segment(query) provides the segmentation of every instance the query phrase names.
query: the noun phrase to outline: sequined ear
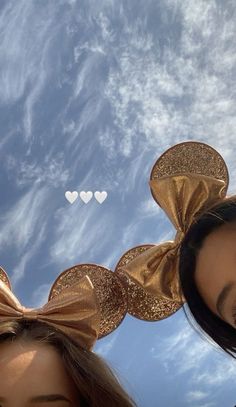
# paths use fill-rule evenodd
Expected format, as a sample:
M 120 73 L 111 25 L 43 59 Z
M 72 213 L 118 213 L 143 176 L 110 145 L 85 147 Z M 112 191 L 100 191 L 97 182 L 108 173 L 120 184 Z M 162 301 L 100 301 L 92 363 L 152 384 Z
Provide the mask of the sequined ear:
M 127 273 L 123 269 L 124 265 L 125 266 L 134 259 L 139 256 L 145 251 L 156 245 L 146 244 L 144 245 L 137 246 L 125 252 L 119 260 L 117 264 L 115 269 L 115 273 L 119 276 L 127 287 L 128 297 L 128 308 L 127 312 L 133 316 L 139 319 L 149 321 L 156 321 L 164 319 L 168 317 L 174 313 L 181 308 L 182 304 L 178 302 L 172 301 L 159 296 L 154 296 L 150 294 L 144 289 L 140 286 L 131 280 Z
M 95 264 L 85 263 L 87 264 L 78 264 L 62 272 L 57 278 L 53 284 L 49 296 L 49 300 L 61 292 L 65 288 L 69 287 L 77 282 L 86 275 L 89 277 L 95 289 L 100 305 L 101 316 L 99 334 L 98 339 L 99 339 L 109 334 L 119 326 L 127 313 L 128 301 L 126 288 L 119 276 L 110 270 L 102 266 Z
M 227 166 L 222 156 L 213 148 L 209 145 L 201 142 L 191 141 L 187 141 L 175 145 L 165 151 L 157 160 L 153 166 L 150 176 L 150 180 L 155 180 L 167 176 L 171 176 L 177 174 L 181 174 L 190 173 L 203 175 L 215 178 L 225 182 L 225 186 L 222 197 L 225 196 L 228 188 L 229 180 L 229 175 Z M 158 202 L 155 192 L 151 189 L 152 197 Z
M 176 229 L 177 233 L 174 242 L 167 242 L 157 245 L 145 245 L 134 247 L 123 254 L 116 267 L 115 272 L 122 277 L 128 288 L 128 312 L 137 318 L 152 321 L 163 319 L 175 313 L 185 302 L 178 277 L 178 249 L 188 227 L 192 224 L 196 215 L 213 204 L 222 200 L 226 195 L 229 182 L 228 169 L 221 155 L 210 146 L 204 143 L 191 141 L 177 144 L 165 151 L 153 166 L 149 183 L 153 197 L 158 204 L 166 213 Z
M 0 266 L 0 280 L 4 282 L 11 291 L 11 286 L 9 278 L 7 274 L 4 269 Z

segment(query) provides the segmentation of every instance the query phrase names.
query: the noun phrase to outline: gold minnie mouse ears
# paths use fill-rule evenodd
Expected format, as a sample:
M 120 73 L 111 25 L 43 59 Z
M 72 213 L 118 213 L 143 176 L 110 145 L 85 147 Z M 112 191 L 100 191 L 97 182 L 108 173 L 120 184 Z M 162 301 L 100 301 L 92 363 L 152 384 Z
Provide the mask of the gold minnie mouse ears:
M 7 274 L 3 268 L 1 266 L 0 269 L 0 279 L 11 291 L 11 284 Z
M 127 251 L 118 262 L 115 272 L 121 277 L 128 287 L 128 312 L 137 318 L 152 321 L 160 320 L 168 317 L 178 310 L 184 304 L 185 300 L 181 290 L 178 272 L 179 264 L 179 251 L 181 243 L 187 231 L 198 216 L 217 203 L 225 199 L 229 181 L 228 169 L 221 155 L 209 145 L 199 142 L 191 141 L 178 144 L 165 151 L 155 163 L 151 171 L 149 183 L 152 195 L 156 202 L 166 213 L 177 231 L 174 241 L 169 241 L 154 245 L 147 244 L 134 247 Z
M 85 263 L 87 264 L 78 264 L 62 272 L 57 278 L 53 284 L 49 294 L 49 301 L 64 290 L 64 289 L 73 285 L 85 276 L 89 277 L 94 287 L 99 302 L 100 314 L 100 324 L 99 328 L 98 339 L 102 338 L 109 334 L 119 326 L 123 320 L 127 312 L 127 301 L 128 301 L 126 288 L 119 277 L 108 268 L 95 264 Z
M 125 317 L 127 310 L 127 294 L 126 289 L 119 277 L 110 270 L 104 267 L 94 264 L 78 264 L 62 272 L 57 278 L 53 284 L 50 291 L 48 301 L 43 307 L 36 309 L 23 307 L 11 291 L 11 286 L 10 281 L 4 269 L 0 266 L 0 321 L 19 319 L 36 319 L 53 326 L 76 340 L 82 346 L 88 349 L 92 348 L 96 340 L 101 338 L 107 335 L 117 328 Z
M 117 328 L 124 318 L 127 312 L 137 318 L 149 321 L 157 321 L 168 317 L 178 310 L 183 304 L 185 300 L 181 291 L 178 273 L 179 261 L 179 249 L 186 232 L 198 216 L 215 204 L 225 199 L 229 181 L 228 171 L 225 163 L 220 154 L 209 145 L 198 142 L 185 142 L 176 145 L 165 151 L 153 166 L 149 183 L 153 197 L 158 204 L 166 213 L 177 230 L 175 240 L 161 243 L 157 245 L 147 244 L 137 246 L 125 252 L 118 262 L 114 272 L 102 266 L 94 264 L 82 264 L 76 265 L 62 272 L 53 283 L 49 296 L 48 303 L 39 309 L 28 309 L 22 306 L 12 292 L 9 279 L 5 271 L 0 267 L 0 320 L 25 318 L 30 319 L 39 319 L 60 329 L 78 341 L 84 347 L 91 349 L 96 340 L 107 335 Z
M 181 306 L 177 301 L 171 301 L 161 296 L 155 296 L 151 294 L 133 279 L 129 275 L 128 271 L 130 265 L 134 264 L 135 259 L 139 261 L 141 255 L 148 254 L 149 258 L 151 248 L 155 248 L 155 245 L 147 244 L 143 245 L 137 246 L 125 252 L 117 263 L 115 270 L 115 274 L 118 274 L 119 278 L 123 281 L 127 288 L 128 302 L 128 307 L 127 312 L 131 315 L 139 319 L 149 321 L 157 321 L 165 318 L 171 314 L 175 313 Z
M 228 188 L 229 180 L 229 173 L 225 162 L 223 158 L 214 148 L 207 144 L 201 142 L 191 141 L 187 141 L 175 145 L 166 150 L 156 161 L 152 168 L 150 175 L 150 180 L 153 180 L 161 178 L 165 176 L 172 176 L 176 174 L 180 174 L 189 173 L 212 177 L 221 180 L 225 181 L 225 187 L 224 196 Z M 153 196 L 156 201 L 155 194 Z

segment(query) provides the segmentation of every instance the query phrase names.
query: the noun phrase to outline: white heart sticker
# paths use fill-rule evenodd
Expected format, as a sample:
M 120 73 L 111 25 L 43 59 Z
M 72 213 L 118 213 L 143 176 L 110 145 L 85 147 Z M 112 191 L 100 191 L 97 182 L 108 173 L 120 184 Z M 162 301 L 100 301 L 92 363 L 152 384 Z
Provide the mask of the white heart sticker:
M 76 191 L 70 192 L 72 191 L 66 191 L 65 194 L 66 199 L 72 204 L 73 203 L 74 203 L 78 196 L 78 192 Z
M 84 192 L 86 191 L 81 191 L 80 193 L 80 197 L 83 202 L 87 204 L 91 199 L 93 195 L 94 194 L 90 191 Z
M 101 191 L 103 192 L 96 191 L 94 194 L 94 195 L 96 199 L 100 204 L 104 202 L 104 201 L 107 197 L 107 192 L 105 191 Z

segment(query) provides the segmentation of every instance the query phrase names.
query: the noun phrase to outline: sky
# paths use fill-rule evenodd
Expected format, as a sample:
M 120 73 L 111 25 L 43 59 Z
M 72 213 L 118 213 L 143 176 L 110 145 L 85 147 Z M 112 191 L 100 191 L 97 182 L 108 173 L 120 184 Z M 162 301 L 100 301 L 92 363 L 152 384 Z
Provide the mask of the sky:
M 75 0 L 0 0 L 0 121 L 1 125 L 0 148 L 0 264 L 9 275 L 13 291 L 21 303 L 28 307 L 39 307 L 46 303 L 51 286 L 62 271 L 80 263 L 95 263 L 113 270 L 123 253 L 135 246 L 173 240 L 176 230 L 152 197 L 148 183 L 152 167 L 159 156 L 173 145 L 186 141 L 206 142 L 221 154 L 228 167 L 230 180 L 227 194 L 235 194 L 236 178 L 235 155 L 236 143 L 235 130 L 236 126 L 235 85 L 236 61 L 236 3 L 232 0 Z M 169 318 L 154 322 L 142 321 L 127 314 L 121 325 L 109 335 L 97 341 L 93 350 L 105 359 L 117 374 L 123 386 L 140 407 L 233 407 L 236 403 L 235 383 L 236 361 L 197 333 L 188 322 L 182 308 Z M 65 191 L 107 191 L 107 197 L 101 205 L 94 197 L 86 205 L 79 196 L 72 205 L 65 197 Z

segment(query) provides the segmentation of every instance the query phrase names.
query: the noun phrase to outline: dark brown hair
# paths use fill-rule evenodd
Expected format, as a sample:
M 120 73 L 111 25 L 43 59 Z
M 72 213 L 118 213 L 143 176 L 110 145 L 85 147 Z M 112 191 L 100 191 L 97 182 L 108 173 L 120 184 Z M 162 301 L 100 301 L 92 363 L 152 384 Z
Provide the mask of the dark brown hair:
M 78 389 L 80 396 L 79 402 L 82 407 L 136 407 L 136 403 L 128 395 L 124 390 L 112 370 L 100 356 L 91 351 L 85 349 L 80 346 L 74 340 L 70 338 L 62 332 L 50 326 L 39 321 L 34 321 L 18 320 L 20 321 L 0 322 L 0 344 L 6 341 L 10 343 L 19 340 L 27 342 L 35 341 L 41 343 L 54 347 L 60 354 L 66 370 Z
M 236 196 L 232 196 L 224 201 L 213 206 L 196 219 L 186 234 L 180 248 L 180 254 L 179 271 L 181 287 L 187 304 L 187 311 L 190 311 L 190 319 L 185 309 L 185 304 L 183 309 L 187 318 L 190 323 L 202 337 L 203 332 L 206 339 L 212 339 L 217 345 L 235 359 L 236 345 L 236 330 L 232 326 L 225 322 L 212 312 L 206 305 L 199 293 L 197 289 L 194 276 L 196 265 L 196 259 L 206 237 L 208 235 L 223 224 L 236 222 Z M 195 325 L 191 319 L 195 320 L 198 325 Z

